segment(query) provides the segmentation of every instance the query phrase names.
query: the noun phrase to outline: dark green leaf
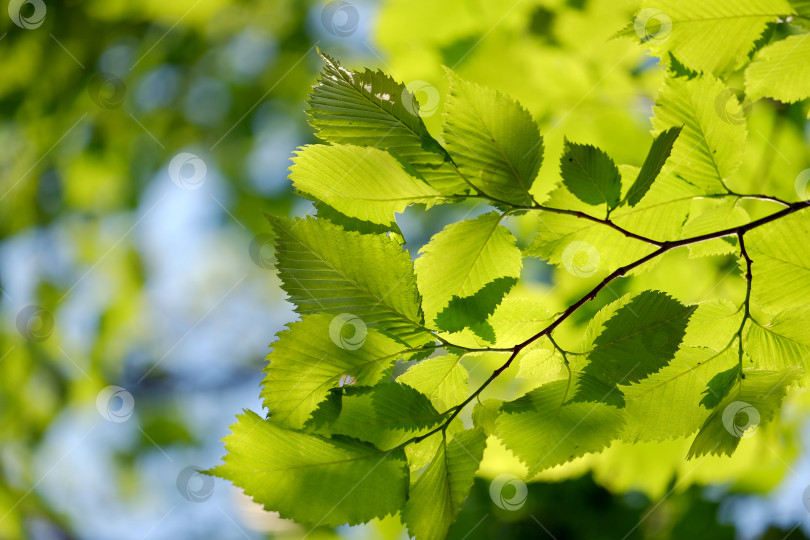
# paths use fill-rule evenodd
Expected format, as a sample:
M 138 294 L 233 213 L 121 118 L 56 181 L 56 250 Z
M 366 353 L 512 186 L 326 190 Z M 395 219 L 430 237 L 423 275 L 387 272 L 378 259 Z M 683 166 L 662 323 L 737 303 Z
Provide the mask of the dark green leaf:
M 458 332 L 466 328 L 470 328 L 483 339 L 491 343 L 496 340 L 495 331 L 487 319 L 501 302 L 503 298 L 517 282 L 517 278 L 511 277 L 501 277 L 487 284 L 481 289 L 471 296 L 463 297 L 454 296 L 446 307 L 437 315 L 435 322 L 438 329 L 447 332 Z
M 318 433 L 326 435 L 345 435 L 369 442 L 383 450 L 394 448 L 409 439 L 435 427 L 446 418 L 434 408 L 427 396 L 408 385 L 389 382 L 366 389 L 358 389 L 350 388 L 342 398 L 338 415 L 331 423 L 319 422 Z
M 634 206 L 638 204 L 651 187 L 670 155 L 672 148 L 682 129 L 681 127 L 676 126 L 663 131 L 656 136 L 636 179 L 627 194 L 626 199 L 630 206 Z
M 578 144 L 565 140 L 564 145 L 564 152 L 560 162 L 562 180 L 567 189 L 579 199 L 587 204 L 594 205 L 606 204 L 610 210 L 620 203 L 621 179 L 618 169 L 613 161 L 605 152 L 591 145 Z
M 592 348 L 588 355 L 588 364 L 582 372 L 609 385 L 617 385 L 637 382 L 661 369 L 673 359 L 683 339 L 689 319 L 697 306 L 685 306 L 661 291 L 644 291 L 619 308 L 604 325 L 604 329 L 595 340 Z
M 785 396 L 789 387 L 795 384 L 803 375 L 802 369 L 795 366 L 779 371 L 757 370 L 743 370 L 743 378 L 739 378 L 739 369 L 727 394 L 717 405 L 705 422 L 695 438 L 687 456 L 689 459 L 709 454 L 722 455 L 731 455 L 737 447 L 742 439 L 753 435 L 758 428 L 772 419 Z

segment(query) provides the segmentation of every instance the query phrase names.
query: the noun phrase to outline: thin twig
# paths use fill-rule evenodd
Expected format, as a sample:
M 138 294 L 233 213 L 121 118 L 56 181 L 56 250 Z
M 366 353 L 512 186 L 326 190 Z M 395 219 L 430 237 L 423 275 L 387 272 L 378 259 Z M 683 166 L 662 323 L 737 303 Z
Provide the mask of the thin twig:
M 746 295 L 742 306 L 743 310 L 743 316 L 739 327 L 735 335 L 738 340 L 738 352 L 740 377 L 744 378 L 743 371 L 743 355 L 744 355 L 742 334 L 746 323 L 750 316 L 750 302 L 753 278 L 752 269 L 753 261 L 746 250 L 743 233 L 739 233 L 738 237 L 741 255 L 744 259 L 746 264 L 746 271 L 745 275 L 746 283 Z
M 607 218 L 604 219 L 596 217 L 580 211 L 576 211 L 539 205 L 531 209 L 538 210 L 547 212 L 574 216 L 578 218 L 587 220 L 607 226 L 619 232 L 627 237 L 645 242 L 657 246 L 661 246 L 664 242 L 652 239 L 632 232 L 618 225 L 614 222 Z

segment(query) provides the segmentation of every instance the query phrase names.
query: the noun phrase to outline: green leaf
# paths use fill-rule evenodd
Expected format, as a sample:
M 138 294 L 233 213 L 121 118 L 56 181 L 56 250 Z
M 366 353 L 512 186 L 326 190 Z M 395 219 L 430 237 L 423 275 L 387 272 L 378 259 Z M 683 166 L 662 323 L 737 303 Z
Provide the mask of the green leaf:
M 424 360 L 412 366 L 404 373 L 397 378 L 397 382 L 407 385 L 426 395 L 438 410 L 445 410 L 462 402 L 469 394 L 468 373 L 465 367 L 460 363 L 461 357 L 457 355 L 448 355 Z
M 619 171 L 612 159 L 600 149 L 590 145 L 572 143 L 566 139 L 564 143 L 564 149 L 560 164 L 562 180 L 566 188 L 579 199 L 587 204 L 594 205 L 606 204 L 609 210 L 615 207 L 620 203 L 621 181 Z
M 744 313 L 738 306 L 727 300 L 711 300 L 697 304 L 695 312 L 691 316 L 683 342 L 683 347 L 702 347 L 716 350 L 720 350 L 727 346 L 740 327 Z
M 807 305 L 807 298 L 810 298 L 810 250 L 802 247 L 810 245 L 810 222 L 808 222 L 808 210 L 803 210 L 761 227 L 756 228 L 745 234 L 745 242 L 748 253 L 754 261 L 752 268 L 753 277 L 752 290 L 752 297 L 755 302 L 773 313 L 779 312 L 787 308 Z
M 494 90 L 465 81 L 450 72 L 450 92 L 447 102 L 444 131 L 444 138 L 447 149 L 460 170 L 475 187 L 488 196 L 513 205 L 531 205 L 533 201 L 530 190 L 537 176 L 543 158 L 543 141 L 537 126 L 529 112 L 512 99 Z
M 805 306 L 785 310 L 777 315 L 767 324 L 763 324 L 753 321 L 749 324 L 747 334 L 745 335 L 744 346 L 753 363 L 754 367 L 761 369 L 781 370 L 793 366 L 800 366 L 810 372 L 810 307 Z
M 796 13 L 800 15 L 805 19 L 810 18 L 810 0 L 790 0 L 790 4 L 794 9 Z M 807 26 L 806 21 L 794 21 L 800 23 L 804 22 L 804 25 Z
M 547 306 L 547 294 L 543 293 L 527 294 L 521 290 L 521 295 L 512 294 L 503 299 L 489 319 L 490 324 L 495 328 L 496 340 L 493 347 L 504 348 L 510 348 L 524 341 L 535 334 L 552 321 L 552 314 Z
M 515 456 L 526 464 L 529 477 L 612 445 L 684 438 L 696 433 L 689 456 L 733 452 L 744 433 L 734 415 L 747 408 L 762 422 L 771 419 L 810 358 L 810 307 L 810 265 L 804 245 L 810 243 L 807 212 L 796 212 L 745 232 L 745 243 L 753 262 L 753 292 L 743 307 L 723 299 L 686 306 L 665 292 L 642 290 L 654 281 L 667 284 L 670 290 L 694 298 L 704 284 L 659 266 L 654 276 L 636 278 L 660 260 L 685 260 L 685 249 L 652 259 L 609 285 L 599 284 L 592 300 L 601 305 L 605 294 L 625 295 L 596 312 L 587 292 L 607 274 L 676 241 L 752 222 L 727 184 L 740 185 L 748 110 L 724 81 L 729 70 L 748 61 L 745 51 L 711 59 L 722 79 L 685 63 L 679 41 L 687 24 L 730 25 L 736 22 L 677 19 L 677 9 L 712 10 L 691 0 L 678 7 L 666 0 L 676 18 L 671 51 L 666 51 L 669 75 L 656 102 L 652 145 L 641 168 L 616 164 L 597 147 L 563 141 L 562 186 L 552 191 L 536 184 L 544 143 L 530 114 L 509 98 L 449 75 L 451 88 L 442 148 L 426 131 L 413 104 L 413 95 L 382 73 L 348 71 L 330 59 L 311 101 L 312 123 L 331 144 L 303 147 L 290 174 L 298 192 L 313 200 L 320 218 L 299 220 L 272 218 L 280 279 L 302 319 L 280 334 L 269 357 L 262 395 L 270 418 L 242 417 L 227 442 L 229 454 L 220 470 L 260 501 L 300 521 L 326 525 L 370 519 L 399 511 L 410 532 L 420 538 L 442 538 L 449 532 L 479 466 L 488 435 L 500 439 L 487 463 L 486 473 Z M 474 191 L 500 210 L 453 223 L 430 239 L 413 264 L 394 216 L 414 202 L 428 206 Z M 732 236 L 689 246 L 690 256 L 732 254 L 720 260 L 691 262 L 722 277 L 739 269 L 738 240 Z M 340 506 L 353 492 L 344 474 L 363 481 L 385 463 L 385 473 L 364 496 L 375 498 L 382 484 L 394 485 L 398 494 L 356 510 Z M 474 430 L 463 431 L 469 412 L 454 409 L 470 397 L 468 366 L 477 365 L 474 384 L 507 399 L 509 393 L 530 391 L 514 401 L 486 400 L 471 411 Z M 523 256 L 512 229 L 523 247 L 526 233 L 538 232 L 526 253 L 546 258 L 571 275 L 535 264 L 529 273 L 536 277 L 519 288 Z M 756 62 L 773 60 L 765 43 L 789 27 L 772 23 L 768 35 L 758 38 Z M 563 354 L 547 333 L 552 328 L 563 347 L 584 334 L 582 344 Z M 603 205 L 611 224 L 584 215 Z M 546 197 L 542 208 L 523 209 L 541 192 Z M 548 474 L 557 477 L 588 464 L 584 461 Z M 622 228 L 653 239 L 649 243 L 625 237 Z M 275 491 L 290 485 L 296 490 L 297 501 Z M 317 491 L 312 508 L 292 508 L 310 504 L 303 488 Z M 751 202 L 758 219 L 768 209 Z M 728 9 L 749 10 L 750 0 Z M 729 38 L 713 36 L 709 48 Z M 440 345 L 447 356 L 434 357 Z
M 734 386 L 739 380 L 741 364 L 745 362 L 747 357 L 744 352 L 741 360 L 738 353 L 738 361 L 736 365 L 715 375 L 707 382 L 705 394 L 700 401 L 701 405 L 708 409 L 715 409 L 729 393 Z
M 671 153 L 676 140 L 682 131 L 682 127 L 676 126 L 664 130 L 656 136 L 641 168 L 634 182 L 627 193 L 626 200 L 630 206 L 634 206 L 640 202 L 658 176 Z
M 693 212 L 689 219 L 684 225 L 682 234 L 683 238 L 694 237 L 746 224 L 751 221 L 749 214 L 739 204 L 739 199 L 727 198 L 720 201 L 707 210 L 700 212 Z M 693 244 L 688 246 L 690 257 L 731 254 L 740 252 L 737 237 L 724 237 Z
M 707 382 L 723 371 L 738 365 L 737 348 L 729 348 L 720 352 L 709 349 L 687 347 L 677 351 L 673 360 L 659 371 L 640 381 L 621 388 L 625 398 L 627 425 L 621 438 L 632 443 L 643 441 L 656 441 L 687 436 L 697 431 L 712 412 L 700 404 L 702 396 L 707 393 Z
M 787 103 L 792 103 L 810 97 L 810 43 L 809 34 L 805 34 L 788 36 L 783 40 L 771 44 L 758 51 L 745 73 L 746 90 L 749 98 L 753 100 L 768 97 Z
M 658 371 L 672 360 L 683 339 L 688 322 L 697 306 L 686 306 L 661 291 L 643 291 L 621 307 L 603 325 L 604 329 L 595 340 L 593 346 L 588 355 L 588 365 L 583 369 L 583 374 L 593 377 L 608 385 L 616 385 L 637 382 Z
M 488 435 L 494 435 L 496 431 L 496 423 L 501 411 L 500 410 L 503 401 L 494 399 L 488 399 L 475 404 L 472 414 L 472 420 L 474 426 L 483 430 Z
M 509 277 L 502 277 L 490 282 L 474 294 L 466 297 L 453 297 L 445 308 L 435 317 L 435 322 L 438 329 L 447 332 L 459 332 L 466 328 L 470 328 L 486 342 L 493 343 L 496 339 L 495 330 L 486 319 L 492 314 L 503 298 L 517 282 L 517 278 Z
M 309 145 L 298 151 L 290 176 L 296 189 L 320 200 L 348 217 L 396 228 L 393 212 L 401 212 L 411 203 L 424 203 L 430 208 L 441 195 L 437 190 L 404 171 L 401 164 L 389 154 L 381 150 L 350 145 Z
M 450 440 L 458 433 L 464 430 L 463 422 L 458 418 L 454 418 L 447 427 L 444 432 L 440 431 L 431 435 L 419 442 L 410 444 L 405 447 L 405 452 L 412 478 L 422 470 L 429 465 L 441 445 L 444 443 L 445 439 Z
M 544 212 L 539 216 L 537 234 L 528 247 L 524 250 L 524 254 L 546 260 L 578 278 L 601 277 L 614 269 L 642 257 L 654 250 L 653 246 L 644 242 L 626 237 L 615 229 L 574 216 Z
M 725 2 L 707 2 L 703 0 L 646 0 L 642 4 L 632 29 L 651 50 L 654 55 L 665 59 L 670 52 L 685 66 L 699 72 L 707 72 L 719 75 L 732 72 L 747 63 L 748 55 L 768 23 L 792 13 L 792 7 L 784 0 L 737 0 Z
M 305 315 L 301 321 L 290 324 L 289 329 L 281 332 L 268 357 L 269 363 L 265 369 L 262 396 L 271 420 L 296 428 L 302 427 L 311 414 L 326 397 L 330 389 L 338 386 L 342 379 L 352 381 L 358 385 L 372 385 L 378 382 L 386 371 L 394 364 L 406 347 L 373 329 L 354 328 L 356 334 L 348 336 L 341 335 L 341 330 L 353 323 L 327 313 Z
M 369 70 L 359 71 L 349 70 L 320 51 L 326 65 L 310 97 L 309 108 L 310 121 L 318 137 L 330 142 L 379 148 L 387 151 L 406 164 L 410 165 L 426 182 L 444 195 L 464 194 L 469 191 L 469 186 L 455 167 L 446 151 L 429 133 L 418 113 L 413 94 L 403 85 L 382 72 Z
M 803 373 L 801 368 L 794 366 L 780 371 L 760 370 L 743 370 L 743 378 L 737 376 L 727 394 L 708 417 L 695 438 L 687 456 L 688 459 L 710 454 L 719 455 L 731 455 L 743 437 L 751 436 L 753 431 L 773 418 L 787 392 L 788 388 L 799 380 Z
M 422 305 L 427 323 L 432 323 L 438 313 L 456 297 L 469 297 L 496 279 L 506 277 L 519 278 L 522 265 L 522 258 L 514 237 L 508 229 L 499 224 L 503 216 L 497 212 L 491 212 L 472 219 L 452 224 L 431 238 L 430 242 L 420 250 L 420 255 L 414 263 L 417 277 L 417 283 L 423 299 Z
M 658 241 L 675 240 L 681 238 L 683 226 L 692 209 L 694 197 L 702 197 L 705 191 L 677 176 L 661 173 L 656 179 L 641 201 L 633 207 L 625 205 L 615 209 L 611 216 L 611 220 L 625 229 Z M 630 184 L 638 176 L 640 169 L 620 165 L 624 185 Z
M 525 379 L 531 383 L 533 387 L 557 380 L 567 378 L 568 374 L 562 355 L 556 349 L 536 348 L 522 353 L 516 359 L 519 363 L 519 368 L 516 376 Z
M 680 136 L 675 141 L 669 158 L 663 168 L 662 175 L 676 175 L 700 189 L 701 194 L 715 194 L 727 192 L 724 182 L 737 170 L 742 161 L 746 137 L 744 113 L 734 93 L 718 80 L 710 76 L 693 79 L 670 78 L 659 95 L 654 108 L 653 128 L 657 130 L 664 130 L 672 127 L 683 126 Z
M 666 62 L 667 64 L 667 71 L 670 76 L 690 78 L 700 77 L 700 73 L 690 69 L 685 66 L 676 58 L 670 53 Z M 634 32 L 632 23 L 630 26 L 632 32 Z
M 225 447 L 228 452 L 222 464 L 210 470 L 209 474 L 232 481 L 268 511 L 276 511 L 284 518 L 314 525 L 332 526 L 361 523 L 396 512 L 404 506 L 408 487 L 408 468 L 402 448 L 384 453 L 368 444 L 349 440 L 326 439 L 318 436 L 284 429 L 262 419 L 253 412 L 245 412 L 231 428 L 232 434 L 225 438 Z
M 569 389 L 569 379 L 548 383 L 509 403 L 504 403 L 501 409 L 502 413 L 496 422 L 497 435 L 508 448 L 529 467 L 529 475 L 533 476 L 544 469 L 558 465 L 589 453 L 601 451 L 620 434 L 624 424 L 623 414 L 620 409 L 604 402 L 567 402 L 568 398 L 578 392 L 589 390 L 576 389 L 586 381 L 573 381 Z
M 682 237 L 689 238 L 739 226 L 750 222 L 750 216 L 739 204 L 739 198 L 724 198 L 712 204 L 709 208 L 702 211 L 694 211 L 684 225 Z
M 399 246 L 382 235 L 369 235 L 346 231 L 326 221 L 309 218 L 292 220 L 284 218 L 268 216 L 276 234 L 275 240 L 277 267 L 284 291 L 288 293 L 299 314 L 325 312 L 335 315 L 348 313 L 359 318 L 364 325 L 389 333 L 415 347 L 432 338 L 421 329 L 419 303 L 412 263 L 407 253 Z
M 319 422 L 317 432 L 324 435 L 345 435 L 372 443 L 382 450 L 388 450 L 396 447 L 413 437 L 428 431 L 437 426 L 445 419 L 445 415 L 438 412 L 427 397 L 412 387 L 392 382 L 389 382 L 365 389 L 348 388 L 342 399 L 337 417 L 332 422 Z
M 321 220 L 326 220 L 346 231 L 354 231 L 362 234 L 379 235 L 386 235 L 390 240 L 394 240 L 398 244 L 403 245 L 405 242 L 396 224 L 392 225 L 383 225 L 366 221 L 356 218 L 349 217 L 345 214 L 338 211 L 322 201 L 312 197 L 312 205 L 316 210 L 315 217 Z
M 458 513 L 472 486 L 475 474 L 478 469 L 486 444 L 486 437 L 480 429 L 471 429 L 459 433 L 448 443 L 442 441 L 432 461 L 411 488 L 402 516 L 410 535 L 421 540 L 443 540 L 447 535 L 449 528 L 456 520 Z

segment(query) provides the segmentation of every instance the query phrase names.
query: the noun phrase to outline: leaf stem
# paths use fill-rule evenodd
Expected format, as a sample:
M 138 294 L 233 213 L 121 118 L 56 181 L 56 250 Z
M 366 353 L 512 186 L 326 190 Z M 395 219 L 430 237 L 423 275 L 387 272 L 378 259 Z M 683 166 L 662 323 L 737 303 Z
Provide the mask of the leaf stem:
M 745 258 L 746 270 L 745 276 L 746 282 L 746 295 L 742 306 L 744 310 L 740 326 L 735 334 L 738 341 L 738 347 L 739 367 L 740 377 L 743 378 L 743 356 L 744 354 L 742 334 L 746 323 L 750 316 L 750 302 L 753 278 L 752 269 L 753 261 L 747 251 L 744 240 L 744 233 L 740 232 L 737 236 L 739 241 L 741 257 Z
M 484 383 L 461 403 L 449 409 L 445 413 L 452 411 L 452 413 L 444 423 L 425 434 L 408 440 L 401 444 L 403 447 L 413 443 L 417 443 L 440 431 L 444 432 L 455 417 L 472 401 L 496 378 L 504 371 L 508 368 L 511 363 L 518 354 L 520 350 L 513 350 L 507 361 L 493 372 Z
M 454 344 L 448 341 L 436 334 L 433 336 L 441 343 L 443 348 L 453 348 L 460 349 L 467 352 L 511 352 L 513 348 L 480 348 L 468 347 Z
M 566 388 L 564 392 L 563 397 L 557 410 L 558 415 L 568 396 L 570 390 L 573 374 L 567 356 L 567 352 L 560 347 L 554 339 L 551 333 L 546 336 L 557 351 L 559 351 L 563 359 L 564 365 L 567 371 L 568 375 L 567 381 Z

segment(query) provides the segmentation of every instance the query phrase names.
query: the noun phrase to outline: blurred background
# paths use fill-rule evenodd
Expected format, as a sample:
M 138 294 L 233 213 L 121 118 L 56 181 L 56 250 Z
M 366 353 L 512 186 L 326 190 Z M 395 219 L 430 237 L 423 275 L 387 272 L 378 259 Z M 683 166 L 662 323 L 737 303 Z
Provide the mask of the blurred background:
M 634 3 L 605 0 L 359 0 L 323 2 L 295 0 L 82 0 L 11 0 L 0 18 L 0 539 L 336 538 L 407 538 L 395 516 L 360 527 L 309 530 L 262 511 L 231 485 L 195 472 L 218 463 L 224 451 L 220 440 L 243 407 L 260 412 L 259 390 L 268 344 L 294 315 L 277 284 L 263 211 L 283 215 L 312 214 L 311 204 L 293 194 L 286 174 L 292 150 L 315 140 L 306 121 L 305 100 L 321 66 L 316 45 L 349 66 L 381 68 L 416 91 L 428 129 L 439 134 L 447 65 L 463 77 L 513 95 L 536 116 L 547 142 L 543 178 L 554 180 L 563 137 L 600 145 L 619 163 L 640 164 L 648 147 L 652 101 L 665 73 L 634 41 L 609 39 L 633 17 Z M 500 498 L 492 495 L 490 479 L 507 469 L 520 477 L 522 467 L 502 449 L 489 448 L 473 492 L 451 532 L 451 538 L 805 538 L 810 531 L 810 432 L 806 423 L 807 397 L 790 395 L 780 420 L 741 446 L 734 458 L 684 462 L 688 441 L 614 447 L 545 473 L 523 493 L 519 484 L 504 485 Z M 766 103 L 749 110 L 749 148 L 735 188 L 794 198 L 792 179 L 810 165 L 807 118 L 801 110 Z M 738 275 L 725 280 L 734 258 L 718 257 L 690 261 L 689 270 L 659 276 L 686 301 L 737 294 Z M 411 254 L 446 223 L 486 211 L 486 205 L 411 210 L 399 217 Z M 563 305 L 587 286 L 538 260 L 525 262 L 525 286 L 547 294 L 551 305 Z M 493 386 L 491 397 L 520 393 L 520 381 Z M 473 385 L 490 373 L 487 360 L 470 367 Z M 521 242 L 530 235 L 531 223 L 515 221 Z

